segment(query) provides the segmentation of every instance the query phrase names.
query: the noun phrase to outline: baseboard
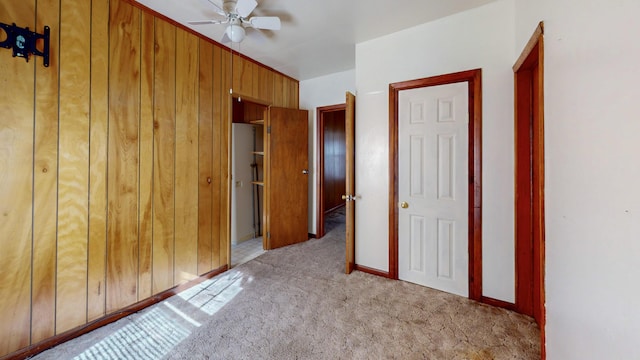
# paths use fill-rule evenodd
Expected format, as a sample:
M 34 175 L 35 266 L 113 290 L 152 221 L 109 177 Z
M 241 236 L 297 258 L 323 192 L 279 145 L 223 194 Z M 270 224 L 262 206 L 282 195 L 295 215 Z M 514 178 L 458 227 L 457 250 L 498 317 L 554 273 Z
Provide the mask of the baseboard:
M 327 215 L 344 207 L 345 207 L 345 202 L 343 202 L 330 209 L 324 211 L 324 214 Z
M 480 302 L 493 306 L 503 308 L 509 310 L 515 311 L 517 309 L 516 308 L 515 304 L 508 302 L 488 297 L 482 296 L 480 300 Z
M 0 360 L 6 360 L 23 359 L 28 358 L 55 346 L 85 334 L 103 326 L 114 322 L 122 318 L 140 311 L 146 308 L 194 286 L 202 282 L 228 270 L 227 264 L 217 269 L 211 271 L 193 280 L 164 291 L 144 300 L 124 308 L 88 323 L 52 337 L 12 353 L 6 355 L 0 358 Z
M 256 238 L 261 236 L 263 235 L 258 235 L 257 237 L 255 233 L 248 233 L 241 237 L 238 237 L 235 242 L 234 244 L 232 240 L 232 245 L 237 245 L 242 243 Z
M 390 278 L 390 276 L 388 272 L 386 272 L 379 270 L 360 265 L 356 264 L 354 266 L 354 270 L 360 271 L 366 273 L 386 278 Z

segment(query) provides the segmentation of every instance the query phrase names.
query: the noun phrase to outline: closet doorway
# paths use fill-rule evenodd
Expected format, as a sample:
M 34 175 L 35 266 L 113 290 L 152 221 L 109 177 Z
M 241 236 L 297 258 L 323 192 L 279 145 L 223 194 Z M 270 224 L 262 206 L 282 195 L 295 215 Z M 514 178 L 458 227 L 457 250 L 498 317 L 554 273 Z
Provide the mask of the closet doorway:
M 257 257 L 265 251 L 265 247 L 263 239 L 264 220 L 264 180 L 265 176 L 264 157 L 264 119 L 266 118 L 267 106 L 240 99 L 234 97 L 232 109 L 232 156 L 231 223 L 231 267 L 236 266 Z
M 316 237 L 321 238 L 325 233 L 325 215 L 335 211 L 339 211 L 346 205 L 341 195 L 345 194 L 346 165 L 345 161 L 346 147 L 345 121 L 346 113 L 346 103 L 317 108 L 318 127 L 317 131 L 318 137 L 317 141 L 318 145 L 317 155 L 318 157 L 317 214 Z
M 232 100 L 232 120 L 233 126 L 231 183 L 231 212 L 229 257 L 231 266 L 239 264 L 233 253 L 238 244 L 249 238 L 262 246 L 261 251 L 274 249 L 308 240 L 308 112 L 304 110 L 275 107 L 247 97 L 234 94 Z

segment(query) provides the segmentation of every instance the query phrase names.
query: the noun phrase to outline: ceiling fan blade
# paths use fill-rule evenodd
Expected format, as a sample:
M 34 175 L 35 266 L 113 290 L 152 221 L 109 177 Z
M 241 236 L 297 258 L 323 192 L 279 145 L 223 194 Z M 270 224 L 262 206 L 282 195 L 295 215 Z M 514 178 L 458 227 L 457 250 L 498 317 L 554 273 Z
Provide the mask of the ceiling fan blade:
M 207 20 L 202 20 L 198 21 L 188 21 L 188 24 L 193 25 L 198 25 L 215 24 L 222 24 L 228 22 L 226 21 Z
M 254 43 L 261 44 L 265 44 L 268 39 L 268 36 L 263 32 L 259 30 L 256 30 L 252 31 L 248 31 L 245 37 L 251 39 Z
M 258 29 L 277 30 L 281 30 L 281 20 L 277 17 L 253 17 L 249 19 L 249 24 L 253 27 Z
M 214 0 L 200 0 L 214 6 L 215 10 L 215 12 L 221 15 L 226 16 L 226 14 L 221 5 L 219 4 Z
M 241 17 L 246 17 L 256 8 L 257 4 L 258 3 L 254 0 L 237 0 L 236 8 L 235 9 L 237 14 Z

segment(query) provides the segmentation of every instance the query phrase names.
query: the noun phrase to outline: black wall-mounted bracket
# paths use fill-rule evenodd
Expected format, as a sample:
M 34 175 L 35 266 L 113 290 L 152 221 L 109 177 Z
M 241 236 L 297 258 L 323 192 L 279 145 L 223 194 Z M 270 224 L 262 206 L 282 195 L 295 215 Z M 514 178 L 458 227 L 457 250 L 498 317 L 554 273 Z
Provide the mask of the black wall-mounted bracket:
M 7 35 L 5 40 L 0 42 L 0 47 L 9 49 L 13 48 L 13 57 L 22 57 L 28 62 L 30 54 L 43 57 L 43 65 L 48 68 L 49 64 L 50 34 L 50 26 L 44 26 L 44 34 L 40 34 L 30 31 L 28 27 L 24 28 L 20 28 L 14 23 L 10 25 L 0 22 L 0 27 Z M 41 51 L 36 47 L 37 43 L 41 38 L 43 41 L 43 50 Z

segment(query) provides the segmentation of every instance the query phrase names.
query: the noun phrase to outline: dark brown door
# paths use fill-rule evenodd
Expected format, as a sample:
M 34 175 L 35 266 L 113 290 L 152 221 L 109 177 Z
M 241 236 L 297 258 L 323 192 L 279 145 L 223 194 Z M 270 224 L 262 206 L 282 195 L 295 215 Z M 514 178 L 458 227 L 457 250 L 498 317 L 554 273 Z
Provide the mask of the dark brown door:
M 345 136 L 346 140 L 346 175 L 345 180 L 347 200 L 346 201 L 346 266 L 345 268 L 347 275 L 353 271 L 355 263 L 355 171 L 355 96 L 347 91 L 346 96 Z
M 266 183 L 267 202 L 265 206 L 265 223 L 267 250 L 306 241 L 308 237 L 308 112 L 304 110 L 271 107 L 267 127 L 267 149 L 266 154 L 268 163 Z

